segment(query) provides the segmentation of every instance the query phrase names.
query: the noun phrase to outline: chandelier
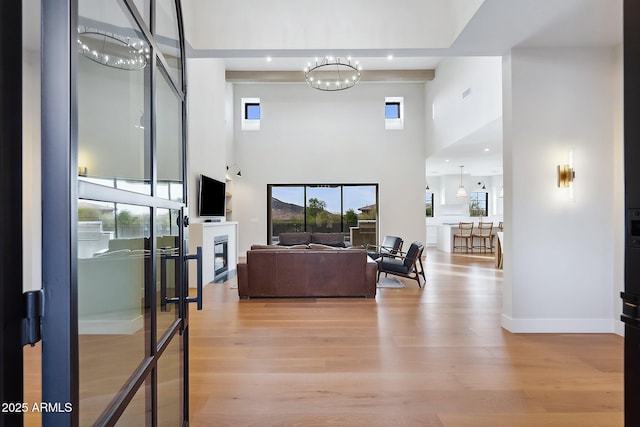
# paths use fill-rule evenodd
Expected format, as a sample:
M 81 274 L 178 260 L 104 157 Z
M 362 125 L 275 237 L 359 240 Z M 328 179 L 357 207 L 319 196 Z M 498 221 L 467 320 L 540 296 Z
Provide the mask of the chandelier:
M 78 52 L 92 61 L 111 67 L 126 70 L 140 70 L 146 67 L 149 57 L 149 48 L 143 40 L 132 41 L 129 37 L 125 37 L 117 34 L 97 29 L 84 26 L 78 26 Z
M 347 89 L 356 85 L 360 79 L 362 66 L 357 61 L 353 64 L 350 56 L 346 58 L 326 56 L 320 60 L 320 62 L 317 57 L 314 64 L 308 63 L 306 68 L 304 69 L 306 81 L 312 88 L 324 91 L 338 91 Z

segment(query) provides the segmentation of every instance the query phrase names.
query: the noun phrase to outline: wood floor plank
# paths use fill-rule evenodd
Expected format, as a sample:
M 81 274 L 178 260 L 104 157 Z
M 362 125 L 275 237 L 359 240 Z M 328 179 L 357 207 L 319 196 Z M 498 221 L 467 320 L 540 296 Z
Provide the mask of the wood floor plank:
M 343 298 L 238 300 L 234 280 L 205 286 L 203 311 L 190 311 L 190 426 L 388 426 L 479 427 L 614 427 L 623 425 L 623 338 L 612 334 L 512 334 L 501 328 L 502 298 L 502 271 L 493 269 L 494 260 L 489 256 L 446 254 L 428 248 L 425 266 L 428 284 L 420 290 L 413 281 L 402 279 L 406 287 L 379 289 L 375 299 Z M 39 399 L 39 346 L 25 351 L 25 383 L 28 399 Z M 84 364 L 108 351 L 103 344 L 95 342 L 96 355 L 90 354 L 91 346 L 83 347 Z M 39 426 L 37 417 L 29 416 L 26 426 Z
M 205 287 L 206 313 L 192 312 L 192 392 L 191 417 L 194 425 L 258 425 L 262 426 L 325 425 L 509 427 L 530 426 L 622 426 L 622 337 L 605 334 L 511 334 L 500 327 L 502 296 L 502 271 L 493 269 L 492 257 L 449 255 L 429 249 L 426 262 L 427 286 L 419 290 L 412 280 L 403 280 L 405 288 L 381 288 L 374 300 L 344 299 L 278 299 L 238 301 L 232 282 Z

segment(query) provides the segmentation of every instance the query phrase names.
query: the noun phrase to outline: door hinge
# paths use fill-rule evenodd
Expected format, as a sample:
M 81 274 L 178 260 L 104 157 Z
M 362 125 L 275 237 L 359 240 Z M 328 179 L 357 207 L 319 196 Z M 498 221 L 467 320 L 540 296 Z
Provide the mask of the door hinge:
M 44 310 L 44 293 L 42 288 L 41 290 L 30 291 L 23 293 L 25 308 L 25 318 L 22 319 L 22 345 L 24 346 L 28 344 L 33 346 L 41 340 L 41 321 Z

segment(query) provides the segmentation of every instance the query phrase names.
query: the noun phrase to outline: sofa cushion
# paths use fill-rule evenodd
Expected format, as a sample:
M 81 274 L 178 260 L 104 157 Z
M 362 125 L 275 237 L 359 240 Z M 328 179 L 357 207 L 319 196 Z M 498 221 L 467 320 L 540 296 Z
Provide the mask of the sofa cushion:
M 296 245 L 288 246 L 289 249 L 302 249 L 304 250 L 309 249 L 309 246 L 305 244 L 298 244 L 300 245 Z
M 337 247 L 327 245 L 314 243 L 311 243 L 307 246 L 312 250 L 335 250 L 336 248 Z
M 311 243 L 321 244 L 330 246 L 335 247 L 345 247 L 344 238 L 344 233 L 311 233 Z
M 311 233 L 307 232 L 290 232 L 288 233 L 280 233 L 278 237 L 279 237 L 279 245 L 285 246 L 302 245 L 306 245 L 311 243 Z

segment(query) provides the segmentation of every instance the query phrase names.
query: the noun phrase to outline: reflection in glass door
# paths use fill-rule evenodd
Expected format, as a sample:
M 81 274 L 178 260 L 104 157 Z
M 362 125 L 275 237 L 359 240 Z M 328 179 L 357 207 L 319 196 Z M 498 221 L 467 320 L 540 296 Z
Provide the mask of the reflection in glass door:
M 60 214 L 44 220 L 43 239 L 52 246 L 55 238 L 60 252 L 67 257 L 60 268 L 68 283 L 45 282 L 46 292 L 66 298 L 66 303 L 52 311 L 43 330 L 62 338 L 59 343 L 43 345 L 43 400 L 70 402 L 74 410 L 67 414 L 43 414 L 44 425 L 182 425 L 188 420 L 187 363 L 185 356 L 188 343 L 185 231 L 185 117 L 180 3 L 166 0 L 137 1 L 55 0 L 50 7 L 72 11 L 69 22 L 76 22 L 73 12 L 77 5 L 77 21 L 69 31 L 76 43 L 74 52 L 63 52 L 71 55 L 69 72 L 76 85 L 68 86 L 70 123 L 76 124 L 57 146 L 69 153 L 65 172 L 59 157 L 43 158 L 43 179 L 71 181 L 71 186 L 62 190 L 51 186 L 52 197 L 42 205 L 45 212 L 53 212 L 61 206 Z M 56 29 L 67 28 L 64 15 L 50 13 L 43 27 L 43 38 L 56 39 Z M 46 253 L 42 265 L 61 265 L 57 252 Z M 53 367 L 67 366 L 59 376 L 66 384 L 57 390 Z M 59 102 L 64 93 L 43 94 L 43 104 Z M 66 240 L 53 230 L 61 223 L 68 223 Z M 149 17 L 155 17 L 158 34 L 150 32 Z M 55 132 L 54 123 L 44 123 L 44 132 Z M 56 190 L 61 197 L 55 206 Z

